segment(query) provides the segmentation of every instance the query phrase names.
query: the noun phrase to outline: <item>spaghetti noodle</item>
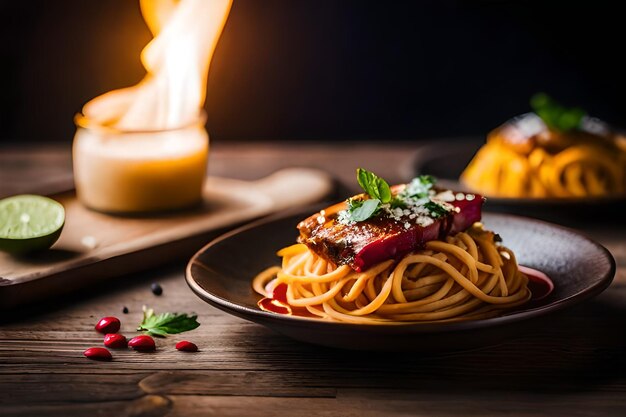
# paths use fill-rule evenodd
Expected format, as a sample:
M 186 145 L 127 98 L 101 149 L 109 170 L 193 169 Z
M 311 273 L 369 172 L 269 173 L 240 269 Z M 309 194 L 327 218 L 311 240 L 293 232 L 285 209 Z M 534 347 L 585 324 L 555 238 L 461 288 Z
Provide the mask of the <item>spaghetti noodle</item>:
M 285 299 L 278 302 L 284 313 L 297 313 L 332 321 L 367 324 L 406 322 L 452 321 L 478 319 L 496 316 L 503 310 L 518 306 L 528 301 L 531 296 L 528 286 L 528 278 L 519 271 L 514 253 L 499 244 L 494 233 L 483 229 L 481 223 L 476 223 L 467 230 L 441 240 L 428 241 L 422 249 L 410 253 L 398 260 L 391 259 L 383 261 L 360 273 L 346 265 L 337 266 L 312 251 L 305 244 L 296 244 L 282 249 L 277 253 L 282 259 L 282 265 L 269 268 L 257 275 L 252 282 L 253 289 L 262 296 L 272 298 L 280 286 L 286 286 Z

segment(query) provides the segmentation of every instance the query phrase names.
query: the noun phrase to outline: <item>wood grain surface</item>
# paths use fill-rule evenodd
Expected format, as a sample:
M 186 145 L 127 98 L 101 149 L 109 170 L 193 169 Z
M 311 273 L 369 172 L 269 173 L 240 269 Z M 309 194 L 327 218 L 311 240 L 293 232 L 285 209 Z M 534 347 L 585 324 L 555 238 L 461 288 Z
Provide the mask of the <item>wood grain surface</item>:
M 613 253 L 618 265 L 617 277 L 609 289 L 591 301 L 546 319 L 540 329 L 500 345 L 467 352 L 425 355 L 408 353 L 352 352 L 306 345 L 280 336 L 265 328 L 222 313 L 198 300 L 185 285 L 183 262 L 97 285 L 86 290 L 0 315 L 0 415 L 5 416 L 321 416 L 626 416 L 626 228 L 623 223 L 601 218 L 569 220 L 567 225 L 578 229 L 604 244 Z M 265 176 L 273 170 L 294 163 L 325 169 L 335 175 L 346 189 L 353 189 L 353 168 L 358 165 L 368 167 L 395 182 L 405 180 L 402 171 L 414 153 L 411 145 L 336 147 L 328 144 L 292 145 L 234 145 L 214 147 L 211 169 L 214 175 L 252 179 Z M 112 314 L 123 320 L 122 333 L 131 337 L 141 318 L 142 304 L 160 311 L 197 311 L 202 326 L 191 332 L 158 340 L 154 354 L 114 349 L 112 362 L 93 362 L 81 356 L 84 349 L 101 345 L 101 336 L 92 329 L 99 317 Z M 45 157 L 25 150 L 0 150 L 0 179 L 7 175 L 5 161 L 23 161 L 24 177 L 38 177 L 30 162 Z M 201 350 L 195 354 L 175 351 L 175 343 L 183 338 L 195 342 Z M 0 192 L 28 191 L 29 182 L 23 179 L 19 187 L 0 181 Z M 49 150 L 56 170 L 63 171 L 61 162 L 69 150 Z M 159 282 L 164 290 L 161 296 L 152 295 L 150 283 Z M 122 314 L 124 305 L 131 311 Z

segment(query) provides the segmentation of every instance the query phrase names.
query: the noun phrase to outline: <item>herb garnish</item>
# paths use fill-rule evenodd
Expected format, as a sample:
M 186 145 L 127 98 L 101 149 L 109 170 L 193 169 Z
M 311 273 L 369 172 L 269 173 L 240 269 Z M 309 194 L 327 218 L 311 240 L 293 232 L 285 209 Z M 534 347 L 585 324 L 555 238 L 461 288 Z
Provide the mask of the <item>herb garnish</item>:
M 544 93 L 537 93 L 530 99 L 530 104 L 534 111 L 544 122 L 549 128 L 557 131 L 564 132 L 579 129 L 583 119 L 586 115 L 585 111 L 579 108 L 566 108 Z
M 429 210 L 431 217 L 435 218 L 436 219 L 445 216 L 449 214 L 449 209 L 448 209 L 437 203 L 432 201 L 428 201 L 428 202 L 424 204 L 424 207 Z
M 137 329 L 139 331 L 145 331 L 147 334 L 164 337 L 170 334 L 176 334 L 195 329 L 201 325 L 197 320 L 197 315 L 188 316 L 186 313 L 163 313 L 155 315 L 153 309 L 147 309 L 144 305 L 143 312 L 143 320 Z
M 433 176 L 427 175 L 421 175 L 421 176 L 414 178 L 407 186 L 402 193 L 403 198 L 410 198 L 419 199 L 428 197 L 429 192 L 435 184 L 436 180 Z
M 347 200 L 348 208 L 343 216 L 345 221 L 350 222 L 358 222 L 366 220 L 378 214 L 383 204 L 389 204 L 393 207 L 404 207 L 403 202 L 397 198 L 393 198 L 389 184 L 382 178 L 367 170 L 358 167 L 357 172 L 357 181 L 364 191 L 369 195 L 370 199 L 365 200 L 353 199 Z
M 345 224 L 363 221 L 375 216 L 382 212 L 386 213 L 389 217 L 399 221 L 402 216 L 412 216 L 411 219 L 425 215 L 435 219 L 442 217 L 450 213 L 451 209 L 449 205 L 430 200 L 437 193 L 432 189 L 437 179 L 428 175 L 424 175 L 414 178 L 398 195 L 393 196 L 390 187 L 386 181 L 369 171 L 359 168 L 357 172 L 357 181 L 370 198 L 369 199 L 353 198 L 347 200 L 347 209 L 340 212 L 338 222 Z
M 377 199 L 383 203 L 389 203 L 392 199 L 390 186 L 388 184 L 385 180 L 377 176 L 373 173 L 361 168 L 357 168 L 357 180 L 359 184 L 368 195 L 373 199 Z
M 348 202 L 348 210 L 350 214 L 350 219 L 356 222 L 363 221 L 371 217 L 376 213 L 379 208 L 380 200 L 376 199 L 361 200 L 349 199 Z

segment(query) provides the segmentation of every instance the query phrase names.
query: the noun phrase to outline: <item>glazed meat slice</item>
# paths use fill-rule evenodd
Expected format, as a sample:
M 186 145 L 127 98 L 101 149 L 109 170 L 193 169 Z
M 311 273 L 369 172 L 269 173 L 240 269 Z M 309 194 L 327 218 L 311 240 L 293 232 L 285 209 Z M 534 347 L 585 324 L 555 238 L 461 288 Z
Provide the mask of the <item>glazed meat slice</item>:
M 482 197 L 476 194 L 475 198 L 458 200 L 449 203 L 460 209 L 436 220 L 430 225 L 424 227 L 414 223 L 399 222 L 387 217 L 377 216 L 364 221 L 346 225 L 336 221 L 337 213 L 346 208 L 346 203 L 340 203 L 319 212 L 302 221 L 298 226 L 300 234 L 299 242 L 306 244 L 313 252 L 336 265 L 348 265 L 359 273 L 376 264 L 389 259 L 396 259 L 423 246 L 425 242 L 463 231 L 481 219 Z

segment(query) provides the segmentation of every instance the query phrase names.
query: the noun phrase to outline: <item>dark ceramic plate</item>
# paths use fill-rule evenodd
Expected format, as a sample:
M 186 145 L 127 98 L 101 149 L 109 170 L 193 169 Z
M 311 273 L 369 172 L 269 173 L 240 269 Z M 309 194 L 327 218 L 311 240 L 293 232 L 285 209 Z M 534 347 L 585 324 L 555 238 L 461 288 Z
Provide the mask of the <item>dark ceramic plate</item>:
M 487 227 L 499 233 L 507 246 L 516 252 L 520 264 L 543 271 L 551 278 L 555 286 L 554 291 L 544 299 L 535 301 L 523 308 L 500 317 L 466 322 L 446 323 L 363 325 L 329 322 L 301 317 L 280 315 L 260 310 L 256 304 L 260 297 L 251 289 L 251 280 L 260 270 L 278 264 L 277 250 L 294 242 L 297 236 L 296 223 L 317 209 L 315 208 L 285 217 L 261 221 L 236 230 L 209 243 L 192 258 L 187 266 L 186 277 L 189 286 L 198 296 L 212 305 L 230 314 L 264 325 L 292 338 L 307 342 L 328 346 L 353 349 L 384 350 L 411 349 L 417 351 L 436 351 L 468 349 L 502 342 L 520 334 L 523 328 L 533 328 L 537 318 L 573 305 L 597 295 L 609 285 L 615 273 L 615 263 L 610 253 L 602 246 L 571 230 L 540 221 L 508 215 L 484 214 L 483 221 Z
M 587 198 L 507 198 L 487 196 L 485 209 L 533 216 L 558 221 L 564 216 L 574 218 L 588 215 L 590 210 L 597 212 L 601 211 L 608 214 L 622 211 L 626 205 L 626 196 L 613 196 L 598 198 L 591 197 Z M 412 165 L 412 173 L 407 173 L 409 177 L 421 174 L 429 174 L 439 178 L 441 186 L 461 191 L 472 191 L 458 181 L 461 174 L 478 150 L 484 144 L 484 140 L 446 141 L 445 147 L 440 144 L 426 145 L 418 149 L 416 157 Z

